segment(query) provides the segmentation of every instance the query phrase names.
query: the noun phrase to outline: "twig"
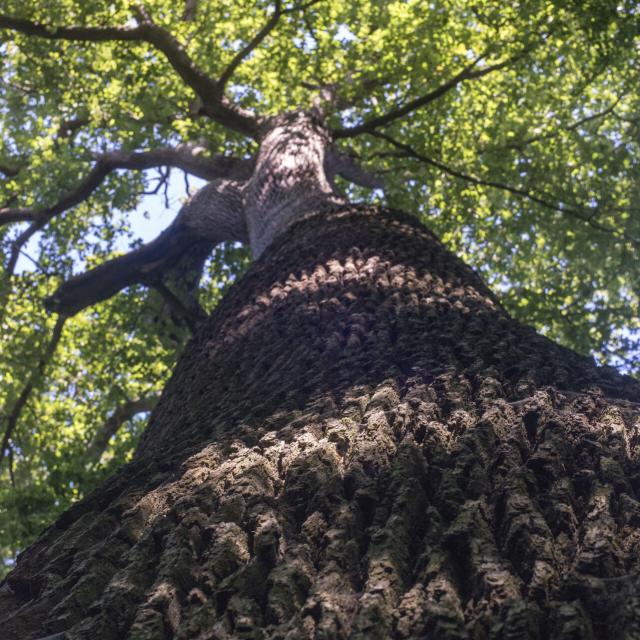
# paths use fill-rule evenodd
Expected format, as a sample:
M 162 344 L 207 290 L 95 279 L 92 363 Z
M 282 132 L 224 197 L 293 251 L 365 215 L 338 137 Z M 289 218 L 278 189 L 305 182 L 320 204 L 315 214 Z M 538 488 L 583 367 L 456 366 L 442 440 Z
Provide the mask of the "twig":
M 52 274 L 46 270 L 41 264 L 41 263 L 28 254 L 24 249 L 21 249 L 20 252 L 21 255 L 26 258 L 43 274 L 48 276 Z
M 545 198 L 549 196 L 541 197 L 527 190 L 496 181 L 482 179 L 428 157 L 418 152 L 411 147 L 394 139 L 389 135 L 374 131 L 369 134 L 386 141 L 405 152 L 404 157 L 420 161 L 430 165 L 450 175 L 455 178 L 463 180 L 479 186 L 485 186 L 509 192 L 518 197 L 531 200 L 547 209 L 569 215 L 586 223 L 598 231 L 610 233 L 640 246 L 640 241 L 631 237 L 615 228 L 598 222 L 592 218 L 596 212 L 583 210 L 576 207 L 569 207 L 554 203 Z

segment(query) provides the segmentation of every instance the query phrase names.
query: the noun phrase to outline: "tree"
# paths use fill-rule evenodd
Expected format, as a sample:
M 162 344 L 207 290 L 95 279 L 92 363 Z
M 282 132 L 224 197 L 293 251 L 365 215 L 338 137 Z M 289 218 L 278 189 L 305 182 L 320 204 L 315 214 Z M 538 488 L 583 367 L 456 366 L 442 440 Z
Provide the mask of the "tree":
M 248 637 L 634 637 L 638 632 L 638 383 L 536 334 L 506 311 L 534 320 L 575 347 L 629 348 L 631 308 L 637 304 L 637 186 L 637 14 L 634 5 L 534 3 L 524 6 L 367 3 L 357 6 L 313 2 L 249 7 L 187 2 L 186 6 L 58 2 L 54 7 L 10 5 L 0 17 L 5 53 L 5 207 L 0 212 L 7 254 L 3 322 L 14 330 L 21 313 L 52 329 L 27 377 L 7 392 L 3 449 L 18 494 L 30 461 L 59 474 L 48 486 L 70 478 L 33 450 L 44 443 L 24 416 L 49 365 L 72 370 L 38 402 L 74 430 L 68 406 L 81 383 L 70 354 L 77 341 L 56 357 L 66 333 L 104 335 L 113 323 L 136 344 L 164 310 L 164 344 L 186 328 L 194 332 L 129 464 L 62 515 L 24 554 L 1 588 L 8 637 Z M 170 166 L 209 180 L 156 240 L 118 257 L 112 250 L 125 222 L 107 213 L 136 203 L 149 176 L 134 171 Z M 207 256 L 220 241 L 248 241 L 258 259 L 209 317 L 211 301 L 194 293 Z M 136 358 L 125 352 L 123 370 L 103 369 L 112 387 L 113 415 L 91 438 L 93 459 L 124 420 L 155 405 L 154 387 L 125 369 Z M 473 249 L 481 272 L 510 289 L 501 301 L 414 217 L 374 203 L 381 176 L 387 202 L 428 217 L 450 243 Z M 39 271 L 16 273 L 20 251 L 40 232 Z M 50 321 L 26 295 L 25 284 L 47 293 Z M 216 254 L 214 278 L 238 249 Z M 39 337 L 30 331 L 13 342 L 27 351 Z M 84 259 L 95 267 L 72 277 L 70 271 Z M 104 364 L 106 347 L 90 343 Z M 580 329 L 596 318 L 589 340 Z M 86 397 L 98 396 L 96 383 L 87 385 Z M 81 172 L 89 151 L 94 166 Z

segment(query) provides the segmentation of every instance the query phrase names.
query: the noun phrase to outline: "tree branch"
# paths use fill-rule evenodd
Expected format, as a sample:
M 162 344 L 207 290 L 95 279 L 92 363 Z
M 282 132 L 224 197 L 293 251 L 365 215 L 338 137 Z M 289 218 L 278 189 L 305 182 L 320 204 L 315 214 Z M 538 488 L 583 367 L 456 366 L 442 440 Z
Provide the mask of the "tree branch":
M 383 187 L 384 183 L 380 176 L 373 173 L 365 168 L 354 158 L 333 148 L 329 148 L 325 158 L 325 170 L 328 176 L 339 175 L 350 182 L 366 188 L 374 189 Z
M 43 209 L 0 209 L 0 225 L 18 221 L 31 221 L 30 225 L 12 242 L 10 255 L 3 274 L 5 282 L 9 282 L 13 275 L 21 252 L 26 243 L 55 216 L 87 199 L 110 172 L 119 169 L 146 169 L 158 166 L 173 166 L 208 180 L 214 180 L 221 177 L 241 181 L 249 177 L 253 169 L 253 161 L 227 156 L 204 157 L 200 155 L 202 147 L 184 147 L 160 149 L 147 152 L 131 153 L 116 151 L 105 154 L 99 158 L 91 171 L 78 186 L 51 206 Z M 95 302 L 109 297 L 121 289 L 139 280 L 129 280 L 125 279 L 125 284 L 112 283 L 111 286 L 116 288 L 100 297 L 102 290 L 98 287 L 91 302 L 91 285 L 87 287 L 86 295 L 90 301 L 77 308 L 72 304 L 69 310 L 59 312 L 71 315 Z M 52 303 L 51 309 L 56 310 L 56 306 Z M 73 278 L 70 283 L 76 282 Z
M 479 57 L 457 74 L 443 84 L 424 95 L 411 101 L 403 106 L 393 109 L 385 114 L 365 121 L 359 125 L 352 127 L 333 130 L 332 134 L 334 139 L 356 136 L 365 133 L 371 133 L 377 129 L 409 114 L 418 109 L 427 105 L 436 100 L 467 80 L 478 79 L 498 70 L 503 69 L 524 56 L 527 50 L 495 64 L 479 69 L 475 69 L 484 56 Z
M 101 426 L 97 430 L 88 446 L 89 451 L 89 455 L 97 461 L 108 446 L 109 440 L 116 434 L 123 424 L 140 413 L 153 410 L 159 399 L 159 394 L 153 394 L 133 400 L 128 399 L 113 412 Z
M 38 216 L 38 212 L 29 208 L 0 208 L 0 226 L 16 222 L 23 222 L 36 220 Z
M 172 319 L 179 325 L 185 323 L 192 335 L 195 333 L 199 326 L 207 317 L 203 308 L 198 304 L 196 299 L 194 298 L 188 307 L 161 279 L 153 284 L 153 288 L 159 293 L 169 308 Z M 212 246 L 209 246 L 207 254 L 211 254 Z
M 195 19 L 199 4 L 198 0 L 185 0 L 185 2 L 182 16 L 182 20 L 187 21 L 192 21 Z
M 10 279 L 14 273 L 20 252 L 26 243 L 54 217 L 86 200 L 100 185 L 107 175 L 118 169 L 142 170 L 160 166 L 172 166 L 207 180 L 213 180 L 221 177 L 240 180 L 245 179 L 251 175 L 253 165 L 251 160 L 240 159 L 230 156 L 219 155 L 211 157 L 201 156 L 202 147 L 187 146 L 175 148 L 163 148 L 145 152 L 128 153 L 120 151 L 109 152 L 100 156 L 90 172 L 75 189 L 62 196 L 58 201 L 51 206 L 39 209 L 13 208 L 0 209 L 0 226 L 14 222 L 31 221 L 29 227 L 20 234 L 12 244 L 12 248 L 5 270 L 5 278 Z
M 61 26 L 45 25 L 26 19 L 0 14 L 0 29 L 9 29 L 32 36 L 48 39 L 87 42 L 127 41 L 149 43 L 161 52 L 183 81 L 195 92 L 202 102 L 204 112 L 212 119 L 229 128 L 256 138 L 261 120 L 253 114 L 239 107 L 224 97 L 222 87 L 198 68 L 188 55 L 183 47 L 173 35 L 155 23 L 145 8 L 139 6 L 134 9 L 138 22 L 137 27 L 107 27 Z
M 342 78 L 339 81 L 327 83 L 316 83 L 301 81 L 300 85 L 304 88 L 318 93 L 314 98 L 314 107 L 324 113 L 323 103 L 327 103 L 335 110 L 339 111 L 356 107 L 358 101 L 361 101 L 372 92 L 391 83 L 388 78 L 360 78 L 357 83 L 353 78 L 353 73 L 349 72 Z M 342 94 L 347 86 L 352 87 L 357 86 L 356 94 L 358 99 L 348 99 Z
M 311 0 L 305 3 L 301 3 L 287 9 L 282 9 L 282 0 L 275 0 L 274 12 L 267 22 L 245 46 L 237 52 L 218 80 L 217 84 L 223 90 L 235 71 L 240 65 L 264 40 L 277 25 L 281 16 L 287 14 L 306 9 L 321 0 Z
M 100 301 L 107 299 L 126 287 L 137 283 L 154 280 L 154 272 L 158 273 L 174 264 L 197 240 L 184 228 L 174 228 L 170 227 L 153 241 L 131 252 L 107 262 L 91 270 L 73 277 L 62 284 L 56 292 L 45 300 L 47 311 L 56 312 L 62 316 L 71 317 L 83 309 Z
M 60 316 L 57 320 L 48 344 L 37 365 L 29 377 L 22 391 L 18 397 L 13 407 L 6 417 L 6 424 L 2 441 L 0 448 L 0 466 L 9 447 L 14 432 L 21 415 L 36 385 L 44 373 L 46 366 L 53 356 L 61 337 L 65 321 L 64 317 Z
M 24 246 L 29 240 L 42 226 L 37 220 L 34 220 L 25 231 L 22 232 L 11 244 L 11 252 L 6 266 L 4 272 L 4 276 L 5 282 L 9 282 L 14 273 L 19 256 Z M 0 319 L 2 316 L 1 309 L 0 311 Z
M 195 271 L 199 276 L 207 256 L 217 243 L 225 241 L 246 241 L 246 231 L 242 208 L 242 181 L 220 179 L 207 184 L 184 205 L 170 226 L 151 242 L 131 252 L 107 262 L 85 273 L 76 276 L 63 283 L 53 295 L 44 301 L 47 309 L 65 316 L 71 316 L 90 305 L 110 297 L 127 286 L 137 283 L 155 286 L 170 274 L 174 280 L 179 280 Z
M 204 148 L 196 146 L 195 147 L 162 148 L 145 152 L 134 152 L 112 151 L 99 156 L 92 169 L 76 188 L 64 195 L 53 205 L 40 209 L 16 208 L 0 208 L 0 225 L 21 221 L 34 221 L 40 229 L 55 216 L 85 201 L 100 185 L 109 174 L 117 169 L 142 170 L 162 166 L 175 167 L 206 180 L 213 180 L 218 178 L 245 179 L 251 175 L 253 161 L 220 155 L 211 157 L 200 155 Z
M 143 41 L 139 27 L 87 27 L 75 26 L 71 27 L 46 25 L 22 18 L 1 14 L 0 19 L 0 28 L 14 30 L 28 35 L 56 40 L 104 42 L 109 41 Z
M 549 201 L 548 195 L 539 196 L 528 190 L 512 186 L 501 182 L 483 179 L 466 173 L 460 170 L 428 157 L 418 152 L 411 147 L 396 140 L 389 135 L 378 132 L 371 132 L 370 135 L 383 139 L 404 152 L 402 156 L 428 164 L 454 177 L 479 186 L 485 186 L 506 191 L 520 198 L 531 200 L 547 209 L 569 215 L 586 223 L 599 231 L 611 233 L 639 245 L 640 241 L 630 237 L 614 227 L 600 223 L 593 219 L 595 212 L 577 207 L 569 207 Z
M 555 138 L 565 132 L 569 132 L 574 130 L 589 122 L 604 118 L 608 115 L 612 114 L 617 106 L 624 96 L 619 96 L 606 108 L 601 111 L 592 114 L 579 119 L 563 127 L 559 127 L 552 131 L 527 138 L 518 142 L 511 143 L 501 146 L 491 147 L 482 151 L 498 151 L 508 149 L 522 150 L 526 146 L 536 142 Z
M 276 0 L 274 11 L 272 15 L 260 31 L 251 39 L 247 45 L 238 51 L 220 77 L 217 83 L 219 87 L 223 89 L 237 68 L 266 37 L 276 26 L 282 14 L 281 0 Z

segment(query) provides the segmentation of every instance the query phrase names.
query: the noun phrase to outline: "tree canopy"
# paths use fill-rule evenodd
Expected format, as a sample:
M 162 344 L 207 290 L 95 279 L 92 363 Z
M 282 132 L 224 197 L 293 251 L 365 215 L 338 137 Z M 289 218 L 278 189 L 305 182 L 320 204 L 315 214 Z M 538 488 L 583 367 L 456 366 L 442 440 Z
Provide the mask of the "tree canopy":
M 126 460 L 189 331 L 167 311 L 162 292 L 135 287 L 67 319 L 47 312 L 43 301 L 64 280 L 140 243 L 131 230 L 130 214 L 151 191 L 162 195 L 178 174 L 210 179 L 227 156 L 249 158 L 255 151 L 258 119 L 293 109 L 323 108 L 337 148 L 381 179 L 382 187 L 374 190 L 344 182 L 351 199 L 383 202 L 419 216 L 487 280 L 511 314 L 573 349 L 637 373 L 640 219 L 640 96 L 640 7 L 631 0 L 499 2 L 357 0 L 196 1 L 170 2 L 39 0 L 30 3 L 4 0 L 0 14 L 1 87 L 0 96 L 0 257 L 4 265 L 0 288 L 0 436 L 2 440 L 0 549 L 7 559 L 65 507 Z M 209 311 L 250 260 L 247 249 L 230 245 L 215 249 L 201 284 L 200 302 Z

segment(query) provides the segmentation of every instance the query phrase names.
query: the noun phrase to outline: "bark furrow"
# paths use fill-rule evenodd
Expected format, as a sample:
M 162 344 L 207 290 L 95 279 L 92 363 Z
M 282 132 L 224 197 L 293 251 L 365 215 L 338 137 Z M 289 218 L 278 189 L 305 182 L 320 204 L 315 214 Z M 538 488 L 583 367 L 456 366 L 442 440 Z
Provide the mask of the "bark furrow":
M 637 383 L 558 346 L 508 317 L 478 277 L 411 217 L 395 212 L 353 208 L 300 221 L 274 242 L 191 341 L 150 422 L 133 462 L 64 516 L 24 553 L 0 596 L 7 638 L 31 638 L 64 631 L 66 639 L 148 639 L 314 638 L 571 639 L 640 638 L 639 590 L 640 496 L 640 389 Z

